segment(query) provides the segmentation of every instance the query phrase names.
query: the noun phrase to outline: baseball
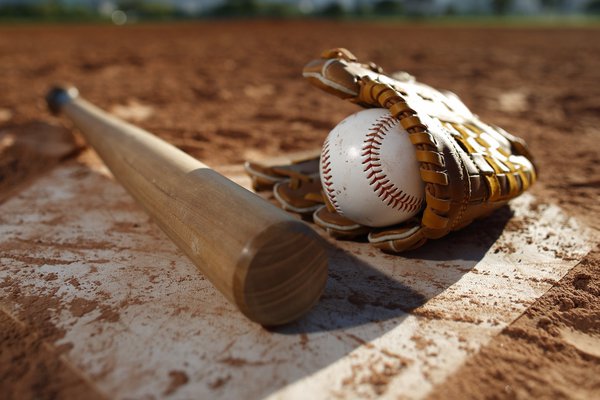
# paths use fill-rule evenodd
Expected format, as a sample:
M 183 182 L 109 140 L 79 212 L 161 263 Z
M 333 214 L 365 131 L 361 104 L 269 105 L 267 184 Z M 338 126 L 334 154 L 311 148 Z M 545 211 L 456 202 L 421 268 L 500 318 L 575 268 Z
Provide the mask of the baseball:
M 338 213 L 360 224 L 373 227 L 381 227 L 403 222 L 417 214 L 423 205 L 425 194 L 424 184 L 421 179 L 415 149 L 410 140 L 407 132 L 393 116 L 386 109 L 368 109 L 351 115 L 338 124 L 329 134 L 323 146 L 320 162 L 320 175 L 323 191 Z

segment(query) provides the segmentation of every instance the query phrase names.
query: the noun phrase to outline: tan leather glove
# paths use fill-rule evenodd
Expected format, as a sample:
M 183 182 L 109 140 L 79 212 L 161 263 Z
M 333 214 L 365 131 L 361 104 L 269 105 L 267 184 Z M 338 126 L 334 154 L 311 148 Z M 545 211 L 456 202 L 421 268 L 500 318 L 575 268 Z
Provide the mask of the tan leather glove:
M 418 216 L 399 225 L 376 229 L 362 226 L 337 214 L 324 195 L 319 196 L 320 185 L 316 160 L 303 162 L 304 169 L 300 174 L 298 166 L 281 166 L 261 171 L 264 175 L 276 176 L 274 190 L 275 196 L 285 209 L 305 214 L 312 214 L 315 223 L 336 237 L 350 238 L 366 234 L 373 245 L 387 252 L 399 252 L 419 247 L 429 239 L 436 239 L 462 227 L 502 206 L 532 185 L 536 178 L 536 168 L 524 142 L 498 127 L 484 123 L 475 115 L 452 93 L 439 91 L 416 81 L 413 77 L 405 73 L 388 76 L 375 63 L 361 64 L 347 49 L 332 49 L 324 52 L 320 58 L 307 64 L 303 72 L 304 77 L 320 89 L 367 108 L 375 107 L 388 109 L 408 133 L 420 165 L 421 178 L 425 184 L 426 204 Z M 247 164 L 247 170 L 252 177 L 261 167 L 256 164 Z

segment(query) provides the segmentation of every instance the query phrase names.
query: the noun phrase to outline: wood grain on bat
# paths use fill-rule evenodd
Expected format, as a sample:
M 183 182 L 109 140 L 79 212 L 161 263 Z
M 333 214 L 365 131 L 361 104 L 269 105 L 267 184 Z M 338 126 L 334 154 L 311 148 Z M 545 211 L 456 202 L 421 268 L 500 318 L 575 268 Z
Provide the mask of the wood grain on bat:
M 109 115 L 76 95 L 76 90 L 58 89 L 52 90 L 48 97 L 49 107 L 56 112 L 60 111 L 69 117 L 106 164 L 117 179 L 212 283 L 249 318 L 264 325 L 276 325 L 291 321 L 302 315 L 315 304 L 323 290 L 327 275 L 327 258 L 322 241 L 314 231 L 256 195 L 227 179 L 199 161 L 153 135 L 143 130 Z

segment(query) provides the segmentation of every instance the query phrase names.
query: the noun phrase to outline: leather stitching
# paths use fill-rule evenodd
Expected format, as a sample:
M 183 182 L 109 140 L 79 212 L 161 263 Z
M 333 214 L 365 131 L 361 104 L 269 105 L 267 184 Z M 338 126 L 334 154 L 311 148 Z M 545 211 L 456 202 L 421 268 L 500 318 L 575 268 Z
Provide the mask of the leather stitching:
M 386 115 L 378 118 L 371 127 L 363 142 L 361 155 L 363 158 L 362 163 L 364 166 L 363 172 L 365 172 L 373 190 L 381 200 L 394 209 L 406 212 L 412 212 L 418 210 L 421 206 L 423 200 L 404 192 L 391 181 L 382 167 L 380 152 L 382 143 L 389 130 L 398 125 L 399 121 L 390 115 Z
M 338 202 L 333 185 L 331 170 L 332 170 L 331 165 L 329 142 L 330 141 L 326 140 L 323 146 L 321 157 L 321 171 L 322 181 L 325 191 L 327 198 L 338 214 L 343 215 Z

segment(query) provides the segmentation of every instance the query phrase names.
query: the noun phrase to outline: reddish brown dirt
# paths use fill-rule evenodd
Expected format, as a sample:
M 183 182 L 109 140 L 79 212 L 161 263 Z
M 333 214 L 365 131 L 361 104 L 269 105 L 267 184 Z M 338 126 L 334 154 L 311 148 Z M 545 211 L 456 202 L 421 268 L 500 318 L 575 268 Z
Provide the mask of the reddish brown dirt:
M 542 176 L 532 192 L 544 201 L 555 202 L 590 226 L 598 239 L 600 180 L 600 29 L 512 29 L 448 28 L 347 23 L 217 22 L 181 25 L 113 27 L 0 27 L 0 142 L 1 190 L 12 190 L 44 169 L 29 148 L 17 147 L 3 135 L 23 136 L 35 124 L 57 125 L 60 121 L 47 113 L 42 98 L 51 82 L 64 81 L 75 83 L 89 100 L 104 108 L 135 104 L 151 107 L 149 118 L 138 117 L 137 123 L 210 164 L 237 163 L 256 151 L 269 155 L 320 146 L 328 130 L 357 108 L 311 89 L 299 76 L 303 64 L 328 47 L 345 46 L 362 58 L 373 60 L 389 70 L 405 69 L 423 82 L 458 93 L 479 116 L 527 140 L 537 159 Z M 596 249 L 531 308 L 431 395 L 435 398 L 600 398 L 600 253 Z M 9 397 L 68 398 L 87 391 L 85 383 L 60 356 L 62 349 L 40 347 L 45 340 L 61 334 L 40 326 L 37 333 L 25 332 L 17 322 L 0 313 L 1 348 L 0 385 Z M 43 320 L 43 311 L 36 307 L 20 312 L 21 321 Z M 41 163 L 47 166 L 64 156 L 53 155 Z M 173 375 L 173 391 L 185 379 Z M 89 305 L 74 305 L 84 313 Z M 32 163 L 22 162 L 25 155 Z
M 58 305 L 59 301 L 54 293 L 46 296 L 22 296 L 18 289 L 13 289 L 6 300 L 19 302 L 25 310 L 17 319 L 0 305 L 0 386 L 3 398 L 12 399 L 26 399 L 30 398 L 41 399 L 74 398 L 105 399 L 104 395 L 98 392 L 94 385 L 87 381 L 85 377 L 61 354 L 70 349 L 68 345 L 58 346 L 51 344 L 64 336 L 64 332 L 56 328 L 52 322 L 50 310 Z M 0 284 L 9 286 L 10 282 L 5 281 Z

